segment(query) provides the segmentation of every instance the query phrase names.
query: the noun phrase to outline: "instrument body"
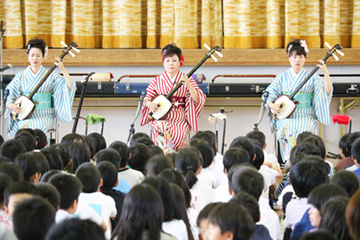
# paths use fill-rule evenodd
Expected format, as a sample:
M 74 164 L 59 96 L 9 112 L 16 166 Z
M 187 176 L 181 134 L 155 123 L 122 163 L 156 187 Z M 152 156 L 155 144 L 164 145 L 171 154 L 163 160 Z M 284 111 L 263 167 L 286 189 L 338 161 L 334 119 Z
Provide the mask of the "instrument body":
M 175 93 L 183 84 L 184 83 L 180 82 L 172 89 L 170 93 L 168 93 L 165 97 L 164 95 L 160 95 L 156 97 L 151 101 L 155 103 L 156 103 L 158 108 L 156 112 L 151 112 L 149 115 L 153 118 L 157 120 L 163 119 L 165 115 L 171 110 L 172 106 L 172 104 L 170 100 L 171 98 Z M 216 52 L 221 50 L 220 47 L 216 46 L 208 51 L 205 55 L 196 66 L 194 66 L 192 70 L 187 74 L 187 77 L 191 77 L 195 72 L 206 60 L 212 56 L 212 54 Z
M 11 113 L 13 119 L 16 120 L 22 120 L 30 118 L 33 113 L 35 110 L 36 106 L 33 100 L 33 96 L 35 95 L 38 90 L 54 70 L 56 67 L 56 65 L 53 65 L 51 69 L 49 69 L 45 76 L 42 78 L 32 91 L 29 96 L 22 95 L 13 103 L 20 107 L 21 107 L 21 109 L 20 113 L 17 113 L 13 111 Z M 65 47 L 60 57 L 61 60 L 69 53 L 71 49 L 77 47 L 77 43 L 73 42 L 72 43 Z
M 280 120 L 290 117 L 296 109 L 296 102 L 294 102 L 294 98 L 295 96 L 299 91 L 308 81 L 316 72 L 319 68 L 319 66 L 316 66 L 309 74 L 289 96 L 285 95 L 280 96 L 273 102 L 275 105 L 279 105 L 280 110 L 281 109 L 280 113 L 276 113 L 272 108 L 271 111 L 272 114 L 275 119 Z M 337 44 L 327 52 L 326 56 L 322 59 L 325 63 L 328 58 L 333 55 L 335 51 L 342 49 L 342 45 Z

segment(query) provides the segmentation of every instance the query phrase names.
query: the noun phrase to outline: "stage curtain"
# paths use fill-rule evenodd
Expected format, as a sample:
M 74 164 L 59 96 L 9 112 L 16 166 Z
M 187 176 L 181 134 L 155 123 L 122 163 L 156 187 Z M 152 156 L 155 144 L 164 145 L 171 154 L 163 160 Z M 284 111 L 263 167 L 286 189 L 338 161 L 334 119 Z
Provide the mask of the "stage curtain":
M 331 44 L 339 43 L 345 47 L 360 47 L 360 0 L 210 0 L 204 1 L 198 0 L 53 0 L 0 0 L 0 20 L 4 20 L 4 28 L 6 28 L 6 37 L 3 42 L 4 48 L 23 48 L 28 40 L 36 36 L 44 39 L 50 47 L 61 47 L 60 41 L 76 41 L 81 48 L 160 48 L 169 43 L 175 42 L 180 48 L 201 48 L 205 42 L 210 46 L 218 45 L 225 48 L 283 48 L 287 42 L 296 38 L 306 39 L 309 48 L 316 48 L 323 47 L 325 40 Z

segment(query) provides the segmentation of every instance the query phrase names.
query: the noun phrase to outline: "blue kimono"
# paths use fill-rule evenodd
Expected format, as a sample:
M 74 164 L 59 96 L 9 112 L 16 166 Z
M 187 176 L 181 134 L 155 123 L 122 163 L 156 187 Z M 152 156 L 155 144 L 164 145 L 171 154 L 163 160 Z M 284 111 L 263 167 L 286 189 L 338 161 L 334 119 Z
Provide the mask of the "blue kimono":
M 35 110 L 29 119 L 19 120 L 15 120 L 9 115 L 10 111 L 7 107 L 7 114 L 8 120 L 7 135 L 12 136 L 21 128 L 41 129 L 47 136 L 49 141 L 49 130 L 55 128 L 55 118 L 61 121 L 72 121 L 72 107 L 76 86 L 74 80 L 72 84 L 70 91 L 66 83 L 65 78 L 56 73 L 52 73 L 46 80 L 38 90 L 36 94 L 34 95 L 33 100 L 36 105 Z M 9 93 L 6 104 L 6 107 L 22 95 L 29 95 L 31 92 L 47 72 L 47 70 L 42 66 L 39 72 L 35 75 L 31 70 L 29 65 L 24 71 L 18 73 L 8 85 Z
M 282 159 L 286 162 L 289 158 L 290 152 L 293 146 L 295 146 L 297 136 L 304 131 L 308 131 L 316 134 L 317 122 L 318 121 L 325 125 L 330 125 L 330 111 L 329 109 L 332 96 L 332 92 L 328 95 L 326 91 L 324 81 L 315 73 L 300 90 L 293 99 L 298 102 L 296 109 L 290 117 L 282 120 L 277 120 L 270 116 L 271 132 L 276 131 L 276 135 L 279 142 Z M 290 67 L 286 72 L 280 73 L 268 87 L 266 90 L 270 93 L 266 103 L 272 102 L 283 94 L 290 95 L 302 81 L 304 79 L 308 76 L 309 72 L 304 67 L 297 75 Z

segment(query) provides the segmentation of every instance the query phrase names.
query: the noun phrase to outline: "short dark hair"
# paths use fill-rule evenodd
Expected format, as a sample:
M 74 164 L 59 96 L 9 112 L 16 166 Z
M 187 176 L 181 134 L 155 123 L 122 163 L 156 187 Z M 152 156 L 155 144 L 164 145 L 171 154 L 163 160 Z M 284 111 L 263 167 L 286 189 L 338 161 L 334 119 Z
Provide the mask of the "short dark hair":
M 323 229 L 318 229 L 315 231 L 308 232 L 303 234 L 300 239 L 301 240 L 320 240 L 324 239 L 331 240 L 338 240 L 329 230 L 322 228 Z
M 148 134 L 141 132 L 137 132 L 131 137 L 129 145 L 132 146 L 138 138 L 140 138 L 145 137 L 150 138 Z
M 310 155 L 316 155 L 321 157 L 321 155 L 320 151 L 317 147 L 312 144 L 308 142 L 301 142 L 300 144 L 296 145 L 297 147 L 296 156 L 303 154 Z
M 217 149 L 217 138 L 214 132 L 210 131 L 198 131 L 191 139 L 191 140 L 198 139 L 202 139 L 208 142 L 214 150 L 214 151 L 216 155 Z
M 145 167 L 150 157 L 147 147 L 147 146 L 141 143 L 135 143 L 135 144 L 131 146 L 129 150 L 131 154 L 130 158 L 128 162 L 129 166 L 133 169 L 140 171 L 144 173 Z
M 35 135 L 35 139 L 37 143 L 35 147 L 35 149 L 38 149 L 39 150 L 43 148 L 47 145 L 47 138 L 44 132 L 40 129 L 34 129 Z
M 154 144 L 153 140 L 152 140 L 148 137 L 139 137 L 141 138 L 137 138 L 133 143 L 133 145 L 137 143 L 141 143 L 147 146 L 155 145 Z
M 0 173 L 0 206 L 2 206 L 4 202 L 4 193 L 6 188 L 12 183 L 13 183 L 13 179 L 8 175 L 4 173 Z
M 67 145 L 69 148 L 71 144 L 75 142 L 83 142 L 85 141 L 83 137 L 79 134 L 75 133 L 68 133 L 70 134 L 66 134 L 61 140 L 61 143 Z
M 3 157 L 7 157 L 13 161 L 15 160 L 15 159 L 18 154 L 27 152 L 26 146 L 20 141 L 15 139 L 11 139 L 6 141 L 2 144 L 0 150 L 2 158 Z
M 304 139 L 301 143 L 310 143 L 314 148 L 314 146 L 318 148 L 320 152 L 320 155 L 324 160 L 326 156 L 326 149 L 325 144 L 323 140 L 320 136 L 316 135 L 312 135 L 314 136 L 310 136 Z
M 346 170 L 337 170 L 331 179 L 330 182 L 333 184 L 337 184 L 344 188 L 346 191 L 349 197 L 351 197 L 359 188 L 359 180 L 357 176 L 354 172 Z
M 98 190 L 101 178 L 101 175 L 99 171 L 94 164 L 90 163 L 82 163 L 78 168 L 75 174 L 80 180 L 83 186 L 82 192 L 86 193 L 90 193 L 97 192 Z
M 64 170 L 68 168 L 70 163 L 70 159 L 69 147 L 67 145 L 63 144 L 59 143 L 61 144 L 55 144 L 48 146 L 51 148 L 53 148 L 57 150 L 61 158 L 63 167 Z
M 97 167 L 100 173 L 103 180 L 103 183 L 101 187 L 101 190 L 108 191 L 110 191 L 116 184 L 118 180 L 118 171 L 114 164 L 108 161 L 103 161 L 99 163 L 97 163 L 96 167 Z
M 43 182 L 39 182 L 35 184 L 35 185 L 37 189 L 38 195 L 42 197 L 50 203 L 54 208 L 56 211 L 59 207 L 60 203 L 60 194 L 59 192 L 52 184 Z
M 40 197 L 32 197 L 32 198 L 24 200 L 18 203 L 14 211 L 13 218 L 14 232 L 19 240 L 29 240 L 38 239 L 43 240 L 50 226 L 54 223 L 55 219 L 56 210 L 44 199 Z
M 25 181 L 30 181 L 32 176 L 33 176 L 37 173 L 41 173 L 41 166 L 39 162 L 39 158 L 45 158 L 45 157 L 42 153 L 36 152 L 25 152 L 27 153 L 22 153 L 18 155 L 15 159 L 15 163 L 19 165 L 23 172 Z
M 260 220 L 260 213 L 259 204 L 255 197 L 245 192 L 242 192 L 235 195 L 235 196 L 231 198 L 230 202 L 238 203 L 247 209 L 252 217 L 252 218 L 255 224 L 257 222 Z
M 87 135 L 91 137 L 92 138 L 93 138 L 95 145 L 95 154 L 101 150 L 106 148 L 106 141 L 104 137 L 100 134 L 96 132 L 94 132 Z
M 121 158 L 120 154 L 115 150 L 113 149 L 109 149 L 109 148 L 107 149 L 103 149 L 98 152 L 94 155 L 94 159 L 97 164 L 101 162 L 106 161 L 111 162 L 117 169 L 118 170 L 120 168 Z
M 350 157 L 351 155 L 351 151 L 349 152 L 347 147 L 347 143 L 349 136 L 350 138 L 350 133 L 347 133 L 343 135 L 340 139 L 338 144 L 339 148 L 342 152 L 345 157 Z
M 159 146 L 155 145 L 151 145 L 147 146 L 150 158 L 156 155 L 165 155 L 163 151 Z
M 360 137 L 356 139 L 352 145 L 351 150 L 351 154 L 353 158 L 353 159 L 357 161 L 357 163 L 360 163 Z
M 16 134 L 14 138 L 15 139 L 21 141 L 25 146 L 27 150 L 27 152 L 32 151 L 34 150 L 36 145 L 36 141 L 35 136 L 31 135 L 29 132 L 23 131 L 21 132 Z
M 211 224 L 216 225 L 221 229 L 221 234 L 224 234 L 226 232 L 231 232 L 233 235 L 233 239 L 242 240 L 247 240 L 251 239 L 251 237 L 255 229 L 255 225 L 251 216 L 247 209 L 242 206 L 238 204 L 232 203 L 222 203 L 215 207 L 211 212 L 209 216 L 208 220 Z
M 255 151 L 254 146 L 249 137 L 243 137 L 241 136 L 234 139 L 233 140 L 230 145 L 230 149 L 233 148 L 237 148 L 241 147 L 248 151 L 248 152 L 250 156 L 250 160 L 252 161 L 254 157 Z
M 9 201 L 9 197 L 13 194 L 27 193 L 33 195 L 37 195 L 37 188 L 33 184 L 23 181 L 19 182 L 14 182 L 9 185 L 5 190 L 4 195 L 4 202 L 5 206 L 8 206 Z
M 168 158 L 164 155 L 156 155 L 152 157 L 151 157 L 148 162 L 146 166 L 146 172 L 148 176 L 156 176 L 160 174 L 160 172 L 161 172 L 166 169 L 173 169 L 173 165 L 170 159 Z
M 45 148 L 40 151 L 46 158 L 49 164 L 50 168 L 50 169 L 54 169 L 61 170 L 63 169 L 63 163 L 61 157 L 59 153 L 56 149 L 51 147 L 46 147 L 48 148 Z
M 308 197 L 309 193 L 317 186 L 321 184 L 329 182 L 327 167 L 326 162 L 320 158 L 322 157 L 316 156 L 307 156 L 296 164 L 292 166 L 290 173 L 290 180 L 296 194 L 299 198 L 303 198 Z
M 337 185 L 333 184 L 321 184 L 313 189 L 310 193 L 308 197 L 308 203 L 309 203 L 316 207 L 319 211 L 320 213 L 321 208 L 325 203 L 328 200 L 333 197 L 338 196 L 347 196 L 346 190 Z
M 90 150 L 87 144 L 83 142 L 75 142 L 71 144 L 69 148 L 69 153 L 71 157 L 72 161 L 72 162 L 68 170 L 71 173 L 75 173 L 77 169 L 81 164 L 86 162 L 90 162 Z
M 58 223 L 51 226 L 46 236 L 45 240 L 76 240 L 80 239 L 95 240 L 105 240 L 104 230 L 97 224 L 90 220 L 83 220 L 76 218 L 71 218 Z
M 80 180 L 76 177 L 72 175 L 63 173 L 58 173 L 53 176 L 49 179 L 49 183 L 50 183 L 55 186 L 55 188 L 59 191 L 60 195 L 60 208 L 65 210 L 70 208 L 74 201 L 77 200 L 82 190 L 82 185 Z
M 262 132 L 257 130 L 253 130 L 255 131 L 252 131 L 246 134 L 246 137 L 248 137 L 252 139 L 254 139 L 260 142 L 260 147 L 263 148 L 265 147 L 266 139 L 265 134 Z
M 41 176 L 40 182 L 48 182 L 50 178 L 56 174 L 61 173 L 61 171 L 59 170 L 50 170 L 48 171 L 44 174 Z
M 13 162 L 6 162 L 0 164 L 0 173 L 4 173 L 8 175 L 12 178 L 14 182 L 22 181 L 24 180 L 24 176 L 22 170 L 18 165 Z
M 353 143 L 354 143 L 357 138 L 360 138 L 360 132 L 352 132 L 354 133 L 350 133 L 350 135 L 347 140 L 347 150 L 349 153 L 350 154 L 351 154 L 352 148 Z
M 263 148 L 262 148 L 258 146 L 254 146 L 255 152 L 256 155 L 254 160 L 251 161 L 251 162 L 256 168 L 258 170 L 260 169 L 264 162 L 264 155 Z
M 82 137 L 83 137 L 84 141 L 88 146 L 90 151 L 90 155 L 92 159 L 94 155 L 95 155 L 96 151 L 95 141 L 93 137 L 83 135 Z
M 262 175 L 255 169 L 251 167 L 245 166 L 241 166 L 241 165 L 237 167 L 236 168 L 229 177 L 231 180 L 229 183 L 231 191 L 232 191 L 236 194 L 243 192 L 249 193 L 249 194 L 253 196 L 258 200 L 259 200 L 264 188 L 264 179 Z
M 217 206 L 223 203 L 217 202 L 213 202 L 215 203 L 210 203 L 205 206 L 200 212 L 198 215 L 196 222 L 197 226 L 199 227 L 202 220 L 207 219 L 208 219 L 209 216 L 212 210 Z
M 192 146 L 198 149 L 202 155 L 203 161 L 202 167 L 205 168 L 209 167 L 212 163 L 214 159 L 215 154 L 216 154 L 214 149 L 213 148 L 206 140 L 202 139 L 195 139 L 191 141 L 190 146 Z
M 311 132 L 309 131 L 304 131 L 300 133 L 297 137 L 296 141 L 296 145 L 300 144 L 304 139 L 310 136 L 311 136 L 315 135 Z
M 229 171 L 229 169 L 233 166 L 237 164 L 240 164 L 245 162 L 250 163 L 252 160 L 247 150 L 241 147 L 235 147 L 237 148 L 232 148 L 226 151 L 223 157 L 223 161 L 224 169 L 226 169 L 228 173 Z
M 114 149 L 115 150 L 119 153 L 121 157 L 120 168 L 127 166 L 129 158 L 129 148 L 124 142 L 118 141 L 114 141 L 114 142 L 110 144 L 108 148 Z

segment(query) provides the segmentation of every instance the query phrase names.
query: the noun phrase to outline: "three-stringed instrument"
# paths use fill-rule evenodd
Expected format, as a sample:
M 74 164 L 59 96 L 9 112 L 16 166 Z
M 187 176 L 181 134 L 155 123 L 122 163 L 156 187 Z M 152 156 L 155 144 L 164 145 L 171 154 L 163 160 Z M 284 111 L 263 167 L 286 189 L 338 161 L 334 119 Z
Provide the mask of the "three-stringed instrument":
M 29 96 L 22 95 L 13 103 L 17 105 L 22 108 L 21 109 L 20 113 L 17 113 L 13 111 L 12 110 L 11 114 L 14 120 L 18 120 L 16 119 L 22 120 L 30 118 L 35 109 L 36 105 L 32 99 L 38 90 L 54 70 L 56 67 L 55 63 L 48 71 L 35 87 L 29 95 Z M 69 54 L 74 57 L 75 55 L 69 50 L 74 49 L 77 53 L 80 50 L 76 49 L 77 45 L 74 41 L 68 45 L 62 42 L 61 44 L 65 46 L 62 53 L 60 57 L 61 61 L 67 54 Z
M 166 96 L 162 95 L 157 96 L 152 102 L 157 104 L 158 109 L 154 112 L 151 112 L 149 115 L 155 119 L 157 120 L 161 119 L 171 110 L 172 104 L 170 100 L 171 98 L 175 93 L 183 84 L 183 82 L 179 82 Z M 211 49 L 205 44 L 204 45 L 205 47 L 209 49 L 209 50 L 196 66 L 194 66 L 186 76 L 190 77 L 195 73 L 197 69 L 199 69 L 206 60 L 211 57 L 216 61 L 217 61 L 213 54 L 216 53 L 222 58 L 222 54 L 220 54 L 221 48 L 217 46 Z
M 278 113 L 276 113 L 272 108 L 271 111 L 272 113 L 274 118 L 280 120 L 290 117 L 295 110 L 296 108 L 296 102 L 294 102 L 294 98 L 295 96 L 299 91 L 308 81 L 315 73 L 319 68 L 319 66 L 316 66 L 309 74 L 297 87 L 289 96 L 284 94 L 284 95 L 279 96 L 274 102 L 275 105 L 279 105 L 279 108 L 282 110 Z M 343 56 L 343 53 L 339 51 L 342 47 L 341 45 L 337 44 L 333 47 L 326 43 L 326 44 L 330 49 L 326 54 L 326 56 L 322 59 L 325 63 L 328 58 L 332 56 L 338 61 L 338 57 L 333 53 L 336 51 Z

